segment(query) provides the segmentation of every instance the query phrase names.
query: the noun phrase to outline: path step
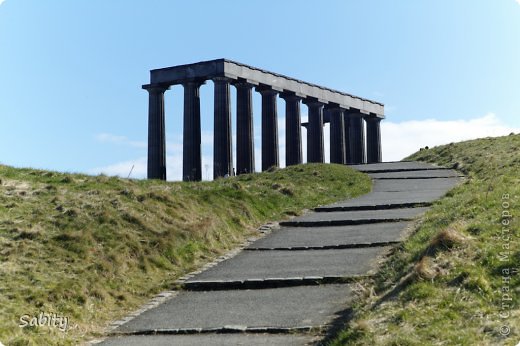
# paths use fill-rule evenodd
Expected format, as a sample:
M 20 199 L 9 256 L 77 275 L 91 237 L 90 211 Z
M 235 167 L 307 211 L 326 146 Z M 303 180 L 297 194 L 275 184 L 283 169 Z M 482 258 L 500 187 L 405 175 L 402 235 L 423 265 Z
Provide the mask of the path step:
M 380 223 L 365 225 L 321 227 L 317 228 L 313 227 L 282 227 L 274 231 L 268 236 L 258 240 L 248 246 L 245 250 L 251 250 L 284 248 L 313 247 L 350 246 L 355 247 L 360 244 L 372 244 L 376 246 L 382 243 L 398 242 L 402 240 L 402 235 L 408 223 L 409 222 L 399 222 L 395 223 Z
M 186 281 L 186 284 L 197 281 L 215 282 L 222 281 L 235 281 L 277 279 L 287 279 L 309 277 L 347 277 L 365 275 L 374 267 L 377 257 L 387 252 L 390 247 L 370 247 L 368 248 L 360 248 L 332 250 L 316 250 L 308 251 L 304 250 L 282 251 L 244 251 L 232 258 L 224 261 L 213 267 L 208 269 Z
M 457 177 L 450 177 L 446 178 L 420 178 L 408 180 L 406 179 L 377 179 L 373 181 L 372 192 L 408 192 L 411 194 L 418 192 L 435 191 L 441 191 L 443 193 L 460 183 L 461 179 Z
M 350 167 L 365 173 L 370 172 L 400 171 L 428 170 L 445 170 L 448 168 L 433 165 L 428 163 L 419 162 L 411 161 L 400 161 L 396 162 L 389 162 L 369 164 L 365 164 L 349 165 Z
M 438 178 L 461 177 L 460 174 L 452 170 L 419 170 L 415 171 L 405 171 L 382 173 L 369 173 L 369 176 L 374 179 L 414 179 L 418 178 L 423 179 L 427 178 L 431 179 L 434 178 Z
M 215 291 L 183 291 L 173 298 L 154 308 L 147 311 L 119 327 L 114 334 L 158 334 L 165 333 L 174 334 L 230 331 L 228 326 L 235 326 L 236 331 L 247 331 L 272 333 L 277 332 L 306 331 L 323 328 L 329 325 L 337 318 L 341 316 L 340 312 L 347 308 L 353 294 L 348 284 L 333 284 L 318 286 L 303 286 L 271 289 L 253 290 Z
M 322 212 L 340 210 L 345 207 L 350 208 L 360 208 L 356 210 L 373 210 L 396 209 L 394 206 L 405 205 L 403 209 L 408 208 L 409 205 L 424 205 L 426 206 L 445 195 L 445 191 L 441 190 L 432 190 L 428 191 L 418 191 L 412 193 L 408 191 L 391 192 L 385 191 L 378 191 L 353 199 L 332 204 L 325 206 L 319 207 L 319 211 Z
M 417 208 L 408 208 L 390 209 L 378 211 L 367 210 L 355 211 L 333 211 L 325 213 L 323 212 L 310 213 L 287 221 L 280 222 L 281 226 L 305 227 L 314 226 L 328 226 L 351 225 L 358 225 L 363 224 L 396 222 L 412 220 L 419 215 L 425 212 L 429 208 L 423 207 L 419 207 Z

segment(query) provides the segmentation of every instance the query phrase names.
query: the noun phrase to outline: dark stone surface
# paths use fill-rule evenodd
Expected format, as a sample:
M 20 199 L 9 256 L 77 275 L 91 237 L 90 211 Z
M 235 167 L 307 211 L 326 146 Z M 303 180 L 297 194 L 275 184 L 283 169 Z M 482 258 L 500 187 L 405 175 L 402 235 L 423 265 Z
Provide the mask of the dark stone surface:
M 255 172 L 254 138 L 252 100 L 252 84 L 245 82 L 234 83 L 237 90 L 237 112 L 236 116 L 237 120 L 237 166 L 236 173 L 238 174 Z
M 344 277 L 364 275 L 372 268 L 371 262 L 379 255 L 388 249 L 387 247 L 376 247 L 374 248 L 361 248 L 333 250 L 317 250 L 307 251 L 303 250 L 285 251 L 245 251 L 226 261 L 197 275 L 188 281 L 203 281 L 220 280 L 233 281 L 251 279 L 284 278 L 319 276 L 340 276 Z
M 365 146 L 364 121 L 361 113 L 356 113 L 348 112 L 349 122 L 349 142 L 350 150 L 351 162 L 357 164 L 366 163 Z
M 380 123 L 381 119 L 377 117 L 365 117 L 366 125 L 366 149 L 367 163 L 378 163 L 382 161 L 381 142 Z
M 286 106 L 286 112 L 285 116 L 286 120 L 286 166 L 294 165 L 302 163 L 301 127 L 300 102 L 301 98 L 293 93 L 283 94 L 280 96 L 285 99 Z
M 146 88 L 149 93 L 149 107 L 148 130 L 148 151 L 147 174 L 147 179 L 157 179 L 166 180 L 166 163 L 165 120 L 164 93 L 168 87 L 157 86 L 159 87 L 150 87 Z
M 232 140 L 231 135 L 231 116 L 230 93 L 230 80 L 222 77 L 213 78 L 214 84 L 214 154 L 213 169 L 214 179 L 228 175 L 231 176 L 233 172 Z
M 184 108 L 183 153 L 183 181 L 200 181 L 202 177 L 201 164 L 201 141 L 200 96 L 200 86 L 203 82 L 194 81 L 190 81 L 183 84 L 184 88 Z
M 328 113 L 330 117 L 330 162 L 332 163 L 345 164 L 346 162 L 345 148 L 344 117 L 344 110 L 338 107 L 328 109 Z
M 228 326 L 292 328 L 310 326 L 320 326 L 329 323 L 336 317 L 338 312 L 346 308 L 352 295 L 349 285 L 342 284 L 293 287 L 287 288 L 252 290 L 212 291 L 180 292 L 178 296 L 165 302 L 157 307 L 147 311 L 118 328 L 115 332 L 128 332 L 170 329 L 186 329 L 199 328 L 204 329 L 221 328 Z
M 209 333 L 207 334 L 181 335 L 154 335 L 140 336 L 142 335 L 113 337 L 98 345 L 102 346 L 140 346 L 144 345 L 151 346 L 192 346 L 196 345 L 207 346 L 272 346 L 293 346 L 312 345 L 316 338 L 311 336 L 299 335 L 255 334 L 247 334 L 243 333 L 233 334 L 217 334 Z
M 408 223 L 406 222 L 399 222 L 397 223 L 384 223 L 364 225 L 324 227 L 315 228 L 311 227 L 283 227 L 274 231 L 270 235 L 251 244 L 248 248 L 258 248 L 262 249 L 275 248 L 308 247 L 326 246 L 325 247 L 349 244 L 364 244 L 399 241 L 402 233 Z
M 309 120 L 307 130 L 307 162 L 318 163 L 324 163 L 324 148 L 323 125 L 323 103 L 316 100 L 307 100 L 303 102 L 308 106 L 308 116 Z
M 345 162 L 348 164 L 353 164 L 351 150 L 350 137 L 351 139 L 350 132 L 350 118 L 347 113 L 347 111 L 343 111 L 344 123 L 344 132 L 345 140 Z
M 262 171 L 265 171 L 272 167 L 279 167 L 278 146 L 278 135 L 277 112 L 277 91 L 269 88 L 256 88 L 262 94 L 262 129 L 261 133 L 262 139 Z

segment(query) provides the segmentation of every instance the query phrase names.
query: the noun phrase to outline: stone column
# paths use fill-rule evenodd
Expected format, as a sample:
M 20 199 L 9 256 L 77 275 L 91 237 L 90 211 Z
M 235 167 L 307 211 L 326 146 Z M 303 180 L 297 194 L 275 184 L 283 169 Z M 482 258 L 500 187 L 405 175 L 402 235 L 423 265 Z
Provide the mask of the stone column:
M 252 89 L 253 85 L 246 82 L 237 82 L 235 85 L 237 92 L 237 167 L 236 174 L 251 173 L 255 171 L 254 141 L 253 122 L 252 99 Z
M 280 96 L 285 99 L 286 107 L 286 115 L 285 113 L 286 121 L 286 166 L 301 164 L 302 162 L 301 133 L 301 127 L 300 104 L 301 97 L 298 96 L 293 93 L 285 93 Z
M 262 172 L 274 166 L 279 167 L 278 146 L 277 112 L 277 105 L 276 101 L 278 92 L 269 88 L 256 88 L 261 93 L 262 97 Z
M 183 142 L 183 181 L 200 181 L 202 177 L 201 162 L 201 134 L 200 111 L 200 86 L 205 82 L 197 81 L 187 81 L 183 83 L 184 89 L 184 119 Z
M 328 110 L 330 117 L 330 163 L 345 164 L 346 162 L 345 147 L 344 124 L 344 110 L 338 107 L 333 107 Z
M 223 77 L 213 78 L 214 86 L 214 158 L 213 173 L 214 179 L 225 176 L 227 174 L 232 176 L 233 170 L 232 143 L 231 130 L 230 88 L 230 79 Z
M 364 126 L 364 122 L 362 114 L 358 112 L 349 114 L 350 118 L 350 136 L 349 141 L 351 153 L 351 159 L 353 164 L 359 164 L 366 163 L 365 152 L 365 143 Z
M 309 116 L 307 131 L 307 162 L 315 162 L 324 163 L 324 150 L 323 127 L 323 103 L 312 99 L 307 99 L 303 102 L 308 106 L 308 118 Z
M 381 143 L 380 124 L 381 118 L 377 117 L 365 117 L 366 124 L 367 158 L 367 163 L 377 163 L 382 161 L 381 147 Z
M 147 174 L 147 179 L 157 179 L 166 180 L 166 159 L 165 136 L 165 118 L 164 97 L 164 93 L 169 87 L 157 85 L 148 85 L 142 87 L 149 92 L 149 107 L 148 130 L 148 151 Z
M 344 132 L 345 140 L 344 138 L 345 144 L 345 163 L 347 164 L 351 164 L 353 163 L 352 159 L 350 141 L 350 118 L 348 115 L 348 111 L 344 111 L 343 113 L 344 123 Z

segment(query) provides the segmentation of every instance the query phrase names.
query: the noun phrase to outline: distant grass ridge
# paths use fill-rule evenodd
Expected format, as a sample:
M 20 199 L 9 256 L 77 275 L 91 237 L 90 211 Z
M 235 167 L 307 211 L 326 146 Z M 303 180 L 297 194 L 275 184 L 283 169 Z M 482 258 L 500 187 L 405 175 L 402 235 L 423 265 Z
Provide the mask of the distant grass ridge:
M 405 159 L 429 162 L 459 170 L 468 176 L 467 181 L 451 191 L 428 212 L 409 239 L 396 249 L 373 280 L 364 282 L 359 294 L 361 298 L 354 308 L 355 318 L 331 345 L 516 345 L 520 340 L 520 275 L 516 271 L 520 265 L 520 135 L 511 135 L 503 137 L 481 139 L 446 145 L 420 151 Z
M 209 182 L 193 183 L 131 180 L 102 176 L 97 177 L 0 166 L 0 342 L 14 345 L 73 344 L 102 332 L 107 323 L 120 318 L 142 304 L 159 291 L 171 288 L 177 278 L 224 253 L 255 233 L 255 229 L 269 220 L 278 220 L 299 214 L 305 209 L 366 193 L 370 190 L 370 179 L 365 175 L 341 165 L 306 164 L 268 172 L 246 175 Z M 34 317 L 41 311 L 70 317 L 71 329 L 66 333 L 47 327 L 18 327 L 20 315 L 28 314 Z

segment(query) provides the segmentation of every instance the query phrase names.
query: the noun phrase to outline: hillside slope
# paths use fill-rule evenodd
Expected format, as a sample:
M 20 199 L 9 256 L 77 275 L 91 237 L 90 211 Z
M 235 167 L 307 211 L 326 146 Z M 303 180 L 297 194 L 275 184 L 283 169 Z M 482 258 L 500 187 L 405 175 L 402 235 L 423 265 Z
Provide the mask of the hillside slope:
M 424 149 L 405 159 L 424 161 L 457 169 L 468 176 L 467 181 L 449 192 L 447 196 L 436 203 L 417 226 L 411 237 L 394 251 L 375 278 L 365 282 L 359 292 L 360 298 L 354 310 L 355 317 L 332 345 L 516 345 L 520 340 L 520 276 L 517 272 L 520 266 L 520 134 L 496 138 L 486 138 L 441 146 L 431 149 Z
M 344 166 L 309 164 L 283 169 L 208 182 L 193 183 L 127 180 L 102 176 L 96 177 L 0 166 L 0 342 L 14 345 L 72 344 L 101 332 L 108 322 L 120 318 L 142 304 L 159 291 L 171 288 L 175 279 L 222 254 L 256 232 L 257 227 L 270 220 L 279 220 L 299 213 L 304 209 L 365 193 L 370 190 L 370 181 L 367 176 Z M 70 318 L 66 334 L 55 327 L 19 327 L 21 315 L 37 316 L 41 311 Z

